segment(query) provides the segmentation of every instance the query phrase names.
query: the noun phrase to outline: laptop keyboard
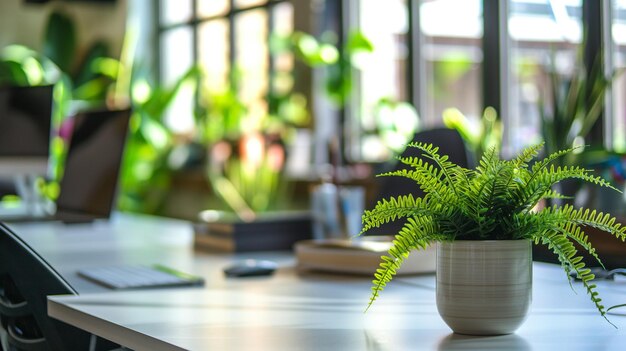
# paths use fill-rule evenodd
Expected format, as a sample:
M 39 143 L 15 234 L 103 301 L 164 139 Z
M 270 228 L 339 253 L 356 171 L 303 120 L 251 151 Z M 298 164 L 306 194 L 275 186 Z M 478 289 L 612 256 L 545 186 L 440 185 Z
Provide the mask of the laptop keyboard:
M 154 266 L 125 265 L 121 266 L 96 267 L 79 270 L 78 275 L 84 278 L 111 289 L 119 290 L 130 289 L 143 289 L 173 287 L 192 286 L 204 285 L 204 281 L 202 278 L 173 270 L 159 265 Z

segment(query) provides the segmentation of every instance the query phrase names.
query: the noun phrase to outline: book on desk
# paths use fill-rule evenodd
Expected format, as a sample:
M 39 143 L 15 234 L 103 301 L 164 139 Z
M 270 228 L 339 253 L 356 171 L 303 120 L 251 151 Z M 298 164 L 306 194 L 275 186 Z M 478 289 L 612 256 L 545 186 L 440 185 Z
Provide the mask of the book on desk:
M 307 211 L 293 212 L 277 213 L 260 215 L 252 221 L 244 221 L 231 217 L 220 218 L 215 220 L 205 220 L 194 223 L 194 247 L 201 250 L 225 252 L 240 252 L 286 250 L 292 250 L 293 245 L 298 241 L 311 239 L 312 231 L 311 214 Z
M 392 244 L 393 236 L 372 236 L 356 239 L 339 239 L 307 240 L 296 243 L 294 247 L 298 268 L 305 270 L 324 271 L 328 272 L 371 275 L 378 269 L 381 261 L 381 256 L 386 255 Z M 424 250 L 413 252 L 404 262 L 396 274 L 402 275 L 409 274 L 434 273 L 436 264 L 436 251 L 434 245 Z

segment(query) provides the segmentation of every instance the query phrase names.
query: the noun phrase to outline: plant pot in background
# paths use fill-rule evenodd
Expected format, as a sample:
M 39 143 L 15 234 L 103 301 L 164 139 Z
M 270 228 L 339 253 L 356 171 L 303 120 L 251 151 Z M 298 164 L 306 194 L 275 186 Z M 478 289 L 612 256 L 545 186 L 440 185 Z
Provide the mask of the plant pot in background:
M 439 313 L 448 326 L 456 333 L 474 335 L 496 335 L 513 333 L 525 319 L 531 302 L 532 286 L 532 257 L 530 240 L 510 240 L 468 241 L 458 240 L 453 242 L 441 242 L 437 244 L 437 306 Z

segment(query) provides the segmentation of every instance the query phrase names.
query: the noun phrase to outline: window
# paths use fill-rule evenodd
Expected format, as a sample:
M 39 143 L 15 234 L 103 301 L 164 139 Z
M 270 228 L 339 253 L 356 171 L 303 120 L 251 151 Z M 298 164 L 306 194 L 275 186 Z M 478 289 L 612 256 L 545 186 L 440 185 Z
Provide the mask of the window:
M 360 72 L 357 90 L 359 105 L 355 112 L 360 123 L 353 124 L 358 129 L 351 134 L 357 136 L 353 142 L 353 149 L 360 151 L 352 155 L 352 159 L 374 161 L 389 158 L 389 148 L 397 145 L 389 145 L 395 142 L 401 143 L 406 142 L 393 126 L 395 116 L 390 115 L 397 111 L 392 104 L 401 101 L 409 101 L 407 86 L 407 66 L 409 62 L 409 49 L 407 40 L 409 28 L 409 19 L 406 1 L 402 0 L 383 1 L 371 0 L 367 0 L 359 2 L 359 26 L 363 34 L 373 45 L 375 50 L 357 64 Z
M 419 9 L 421 30 L 423 34 L 422 58 L 426 65 L 425 73 L 426 87 L 426 106 L 422 108 L 422 118 L 429 126 L 440 125 L 443 111 L 452 107 L 457 108 L 468 117 L 476 120 L 482 113 L 480 88 L 481 84 L 481 74 L 482 56 L 481 39 L 483 35 L 481 2 L 477 0 L 432 0 L 422 2 Z
M 624 72 L 626 69 L 626 1 L 622 0 L 612 0 L 610 11 L 611 16 L 610 27 L 609 44 L 612 54 L 609 58 L 613 69 Z M 612 90 L 612 102 L 610 109 L 612 117 L 610 130 L 612 131 L 609 136 L 612 140 L 612 146 L 615 151 L 622 152 L 626 152 L 626 74 L 621 73 L 613 83 Z
M 582 0 L 553 1 L 545 0 L 508 0 L 508 35 L 510 42 L 509 59 L 510 71 L 508 85 L 509 110 L 504 112 L 503 116 L 506 120 L 506 136 L 510 153 L 515 153 L 524 147 L 542 141 L 541 128 L 540 107 L 541 103 L 552 104 L 548 99 L 551 85 L 550 74 L 554 70 L 557 75 L 570 78 L 576 65 L 577 55 L 582 38 Z
M 248 108 L 249 114 L 246 121 L 248 127 L 257 128 L 269 111 L 267 95 L 274 90 L 283 90 L 291 88 L 290 82 L 280 73 L 290 72 L 293 67 L 293 58 L 284 54 L 273 55 L 270 51 L 270 34 L 277 33 L 287 36 L 293 29 L 293 13 L 290 3 L 286 1 L 254 0 L 161 0 L 159 9 L 160 17 L 159 35 L 160 45 L 160 79 L 166 85 L 171 85 L 191 67 L 197 64 L 203 71 L 202 89 L 209 95 L 219 93 L 224 89 L 235 88 L 237 96 Z M 166 121 L 170 128 L 180 133 L 191 132 L 194 127 L 193 111 L 197 98 L 206 99 L 205 95 L 183 90 L 179 93 L 173 107 L 169 112 Z
M 390 118 L 395 118 L 404 125 L 410 125 L 413 118 L 405 105 L 391 113 L 381 102 L 407 102 L 418 108 L 420 129 L 442 125 L 442 112 L 449 107 L 456 107 L 473 120 L 481 114 L 481 97 L 480 93 L 482 53 L 481 45 L 482 31 L 481 1 L 477 0 L 427 0 L 423 1 L 403 0 L 384 1 L 364 0 L 358 2 L 356 9 L 359 18 L 358 27 L 374 46 L 374 53 L 359 65 L 358 95 L 359 107 L 351 118 L 360 119 L 361 124 L 352 123 L 362 129 L 352 133 L 360 136 L 360 160 L 379 161 L 390 157 L 389 148 L 401 146 L 412 138 L 413 130 L 404 135 L 384 130 Z M 369 133 L 378 128 L 378 135 Z
M 351 1 L 320 0 L 298 6 L 300 23 L 307 15 L 308 32 L 319 36 L 326 30 L 334 31 L 342 45 L 355 28 L 373 43 L 374 51 L 369 57 L 355 61 L 354 90 L 350 105 L 339 111 L 314 111 L 320 107 L 332 110 L 314 95 L 323 95 L 323 73 L 316 69 L 311 79 L 315 85 L 309 98 L 317 119 L 313 138 L 316 144 L 328 144 L 328 133 L 338 133 L 343 140 L 343 154 L 348 162 L 381 161 L 390 157 L 389 148 L 400 139 L 397 134 L 380 131 L 388 126 L 389 110 L 380 107 L 386 102 L 411 104 L 418 112 L 420 129 L 440 125 L 444 108 L 455 107 L 472 120 L 477 120 L 492 97 L 485 95 L 493 77 L 497 78 L 499 113 L 505 125 L 505 149 L 512 152 L 541 139 L 541 102 L 549 103 L 546 91 L 550 85 L 550 74 L 554 71 L 566 81 L 573 72 L 582 40 L 584 23 L 599 22 L 584 6 L 593 0 L 393 0 L 386 1 L 370 0 Z M 201 64 L 205 73 L 204 88 L 218 90 L 233 82 L 233 77 L 239 77 L 239 95 L 260 117 L 272 109 L 267 94 L 288 91 L 295 84 L 292 72 L 297 65 L 292 54 L 272 52 L 269 38 L 274 34 L 288 35 L 294 31 L 294 6 L 299 2 L 260 0 L 160 0 L 161 79 L 165 84 L 172 81 L 194 63 Z M 626 75 L 621 74 L 614 84 L 606 131 L 615 149 L 626 151 Z M 626 66 L 626 0 L 613 0 L 602 3 L 610 4 L 611 64 L 618 69 Z M 485 43 L 500 40 L 496 37 L 485 37 L 483 27 L 494 22 L 503 33 L 507 43 L 497 45 L 505 57 L 495 65 L 485 61 Z M 170 122 L 182 130 L 192 127 L 192 122 L 180 116 L 191 116 L 194 94 L 183 94 Z M 315 155 L 328 155 L 326 145 L 316 145 Z M 484 11 L 495 4 L 506 9 L 506 13 Z M 328 158 L 315 156 L 316 162 L 326 162 Z

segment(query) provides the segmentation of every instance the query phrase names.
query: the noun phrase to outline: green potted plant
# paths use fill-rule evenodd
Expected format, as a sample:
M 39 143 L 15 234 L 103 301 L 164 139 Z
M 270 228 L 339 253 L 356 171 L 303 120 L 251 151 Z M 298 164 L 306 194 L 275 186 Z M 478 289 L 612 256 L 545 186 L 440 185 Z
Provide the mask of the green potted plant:
M 583 262 L 577 247 L 581 247 L 603 265 L 584 231 L 585 227 L 594 227 L 607 232 L 624 241 L 626 237 L 626 229 L 610 215 L 586 209 L 575 209 L 570 205 L 554 206 L 540 209 L 536 206 L 542 199 L 563 197 L 552 189 L 560 181 L 573 178 L 611 188 L 608 182 L 580 167 L 555 167 L 552 163 L 575 150 L 569 149 L 559 151 L 533 163 L 543 145 L 529 146 L 512 160 L 499 160 L 497 149 L 493 147 L 485 153 L 475 169 L 466 169 L 448 161 L 448 156 L 438 155 L 438 148 L 430 144 L 412 143 L 407 146 L 422 151 L 423 158 L 400 157 L 399 161 L 409 166 L 408 169 L 386 173 L 380 176 L 399 176 L 412 179 L 425 195 L 419 198 L 409 194 L 379 201 L 373 209 L 364 212 L 362 233 L 388 222 L 406 218 L 406 223 L 396 236 L 388 255 L 382 257 L 379 269 L 375 274 L 369 308 L 393 277 L 405 258 L 414 250 L 421 250 L 437 242 L 437 307 L 444 321 L 456 332 L 465 334 L 488 335 L 513 333 L 525 319 L 531 298 L 532 264 L 531 243 L 545 245 L 555 253 L 567 275 L 575 272 L 601 315 L 606 319 L 606 311 L 592 282 L 594 276 Z

